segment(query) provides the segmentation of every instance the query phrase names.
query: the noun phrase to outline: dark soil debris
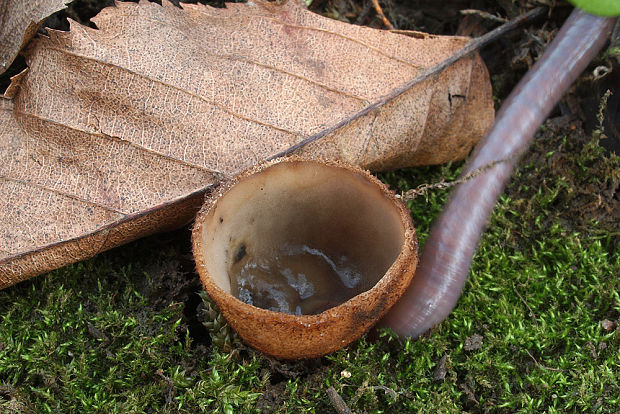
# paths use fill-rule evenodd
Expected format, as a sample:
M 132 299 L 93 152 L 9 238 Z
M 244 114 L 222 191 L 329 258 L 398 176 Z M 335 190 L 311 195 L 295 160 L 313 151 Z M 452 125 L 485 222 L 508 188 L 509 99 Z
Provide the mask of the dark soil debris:
M 436 366 L 433 374 L 433 380 L 436 381 L 442 381 L 445 379 L 447 372 L 446 364 L 447 358 L 447 354 L 444 354 L 439 361 Z
M 467 351 L 471 351 L 480 349 L 482 346 L 483 341 L 483 337 L 481 335 L 477 334 L 473 334 L 473 335 L 465 339 L 464 348 Z
M 616 324 L 614 322 L 607 319 L 605 319 L 600 322 L 601 326 L 604 331 L 609 332 L 611 331 L 615 328 Z
M 600 231 L 591 227 L 592 222 L 598 223 L 600 227 L 608 229 L 616 227 L 620 221 L 620 157 L 613 153 L 607 153 L 598 144 L 598 139 L 586 135 L 579 120 L 566 123 L 566 118 L 555 118 L 549 120 L 536 138 L 534 144 L 523 160 L 521 172 L 513 181 L 507 192 L 510 194 L 517 191 L 520 195 L 514 202 L 515 209 L 526 219 L 543 214 L 548 214 L 548 219 L 541 223 L 540 234 L 545 233 L 556 217 L 568 224 L 568 228 L 574 228 L 586 233 Z M 548 205 L 532 205 L 529 195 L 539 191 L 551 193 Z M 580 158 L 573 155 L 581 154 Z M 549 148 L 556 149 L 549 152 Z

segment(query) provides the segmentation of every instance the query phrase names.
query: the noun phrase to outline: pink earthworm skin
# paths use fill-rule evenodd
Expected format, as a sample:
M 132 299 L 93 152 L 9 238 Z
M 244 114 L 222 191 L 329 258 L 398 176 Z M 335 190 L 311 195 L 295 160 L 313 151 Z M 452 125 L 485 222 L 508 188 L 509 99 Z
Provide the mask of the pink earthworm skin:
M 470 265 L 477 245 L 498 197 L 505 187 L 520 157 L 530 145 L 537 130 L 569 87 L 599 52 L 610 35 L 615 19 L 597 17 L 575 9 L 543 55 L 528 72 L 512 92 L 498 112 L 495 122 L 480 143 L 464 168 L 463 175 L 495 161 L 503 160 L 476 177 L 458 185 L 440 216 L 434 223 L 412 282 L 405 294 L 378 325 L 390 327 L 399 335 L 405 337 L 416 337 L 426 332 L 444 320 L 454 308 L 469 274 Z

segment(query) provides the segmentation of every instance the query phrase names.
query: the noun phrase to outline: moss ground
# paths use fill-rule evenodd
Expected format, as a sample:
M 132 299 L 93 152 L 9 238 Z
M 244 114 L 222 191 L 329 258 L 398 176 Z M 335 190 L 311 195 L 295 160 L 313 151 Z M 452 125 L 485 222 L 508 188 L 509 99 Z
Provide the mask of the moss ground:
M 575 125 L 556 127 L 548 123 L 537 143 L 527 155 L 497 207 L 476 256 L 464 293 L 452 315 L 429 335 L 418 340 L 402 340 L 384 330 L 377 341 L 364 338 L 342 350 L 320 359 L 293 363 L 280 363 L 233 342 L 233 349 L 216 346 L 201 323 L 209 315 L 201 303 L 189 253 L 187 229 L 143 240 L 48 274 L 0 292 L 0 412 L 41 413 L 48 412 L 157 413 L 234 412 L 334 412 L 325 391 L 332 385 L 354 412 L 620 412 L 620 233 L 618 224 L 620 157 L 606 153 Z M 380 176 L 400 192 L 423 183 L 456 177 L 460 164 L 395 171 Z M 447 192 L 432 192 L 409 203 L 423 242 L 431 222 L 447 198 Z

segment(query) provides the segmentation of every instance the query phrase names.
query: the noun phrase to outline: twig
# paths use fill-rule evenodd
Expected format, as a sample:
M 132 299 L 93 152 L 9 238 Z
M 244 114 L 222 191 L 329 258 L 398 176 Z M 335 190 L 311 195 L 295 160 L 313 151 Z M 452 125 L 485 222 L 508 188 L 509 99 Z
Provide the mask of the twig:
M 395 28 L 388 19 L 385 15 L 380 5 L 378 0 L 372 0 L 372 3 L 377 14 L 381 19 L 386 28 L 390 30 L 394 30 Z
M 455 180 L 447 182 L 444 180 L 431 184 L 422 184 L 415 188 L 405 192 L 401 197 L 404 202 L 412 200 L 421 195 L 426 195 L 429 190 L 440 189 L 447 189 L 455 186 L 459 184 L 470 180 L 480 175 L 496 165 L 505 162 L 510 161 L 514 156 L 511 157 L 494 161 L 473 170 L 468 173 L 464 176 Z
M 282 151 L 268 158 L 270 160 L 288 155 L 303 147 L 324 137 L 377 109 L 383 106 L 408 91 L 415 85 L 431 77 L 440 73 L 446 68 L 461 59 L 469 55 L 487 44 L 519 26 L 528 22 L 543 14 L 546 9 L 545 7 L 539 7 L 528 12 L 500 26 L 488 33 L 480 37 L 473 39 L 469 42 L 460 50 L 433 67 L 429 68 L 413 79 L 351 116 L 345 118 L 333 125 L 315 134 L 310 136 Z
M 507 19 L 500 17 L 484 11 L 473 9 L 463 9 L 465 10 L 460 10 L 460 14 L 465 15 L 476 15 L 484 19 L 491 20 L 497 22 L 503 23 L 507 22 Z
M 469 401 L 474 403 L 477 405 L 479 405 L 479 401 L 475 398 L 475 395 L 471 389 L 464 383 L 463 383 L 459 385 L 460 387 L 465 393 L 469 399 Z
M 173 381 L 167 376 L 164 374 L 162 369 L 158 369 L 155 373 L 157 375 L 165 382 L 168 388 L 168 390 L 165 397 L 166 403 L 166 404 L 170 404 L 173 402 L 176 395 L 176 388 Z
M 553 368 L 545 366 L 538 362 L 534 356 L 530 353 L 528 349 L 525 349 L 526 352 L 535 363 L 535 364 L 541 368 L 546 370 L 562 372 L 564 371 L 563 369 Z
M 373 391 L 379 389 L 379 390 L 383 390 L 386 393 L 384 394 L 389 394 L 392 398 L 394 402 L 397 401 L 398 397 L 398 395 L 396 391 L 386 386 L 380 385 L 376 385 L 378 386 L 372 386 L 371 388 Z
M 607 90 L 601 98 L 597 114 L 598 125 L 598 129 L 601 131 L 604 129 L 605 113 L 610 95 L 612 94 L 611 90 L 607 89 Z
M 537 326 L 538 324 L 537 319 L 535 314 L 533 311 L 521 295 L 518 290 L 516 286 L 514 288 L 515 292 L 522 302 L 527 308 L 529 311 L 529 312 Z
M 338 414 L 352 414 L 352 412 L 341 397 L 334 388 L 332 385 L 327 390 L 328 397 L 334 408 Z

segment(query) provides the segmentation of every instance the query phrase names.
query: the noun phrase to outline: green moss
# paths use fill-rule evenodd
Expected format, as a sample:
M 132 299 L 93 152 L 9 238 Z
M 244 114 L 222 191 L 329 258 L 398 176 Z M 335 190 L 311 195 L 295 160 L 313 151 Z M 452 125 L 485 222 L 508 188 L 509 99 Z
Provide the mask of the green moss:
M 143 242 L 129 246 L 130 252 L 142 255 L 128 260 L 118 260 L 121 251 L 111 252 L 86 262 L 67 267 L 9 289 L 0 292 L 0 413 L 19 405 L 25 412 L 100 412 L 104 413 L 179 412 L 195 412 L 197 408 L 231 413 L 233 408 L 248 407 L 257 395 L 245 389 L 260 385 L 253 373 L 245 380 L 238 372 L 252 366 L 251 362 L 239 366 L 217 354 L 209 355 L 192 348 L 190 339 L 182 325 L 182 304 L 171 303 L 159 310 L 145 299 L 149 278 L 143 272 L 157 256 L 144 249 Z
M 333 412 L 325 390 L 332 385 L 354 412 L 592 412 L 611 413 L 620 411 L 620 328 L 604 329 L 600 322 L 620 320 L 620 255 L 616 192 L 620 168 L 620 158 L 604 154 L 597 144 L 568 131 L 547 131 L 529 153 L 497 207 L 475 257 L 469 282 L 453 314 L 431 334 L 418 340 L 401 340 L 385 330 L 375 342 L 365 338 L 324 358 L 302 363 L 280 363 L 231 342 L 232 354 L 221 353 L 207 337 L 189 333 L 190 318 L 200 300 L 194 287 L 179 304 L 162 296 L 161 282 L 177 271 L 176 286 L 196 277 L 181 270 L 178 260 L 189 253 L 185 246 L 176 254 L 165 237 L 148 239 L 54 272 L 0 292 L 0 412 L 179 412 L 314 412 Z M 397 171 L 380 176 L 402 192 L 419 184 L 455 178 L 462 164 Z M 422 241 L 447 197 L 446 191 L 435 191 L 409 202 Z M 474 347 L 467 340 L 477 334 L 483 341 Z

